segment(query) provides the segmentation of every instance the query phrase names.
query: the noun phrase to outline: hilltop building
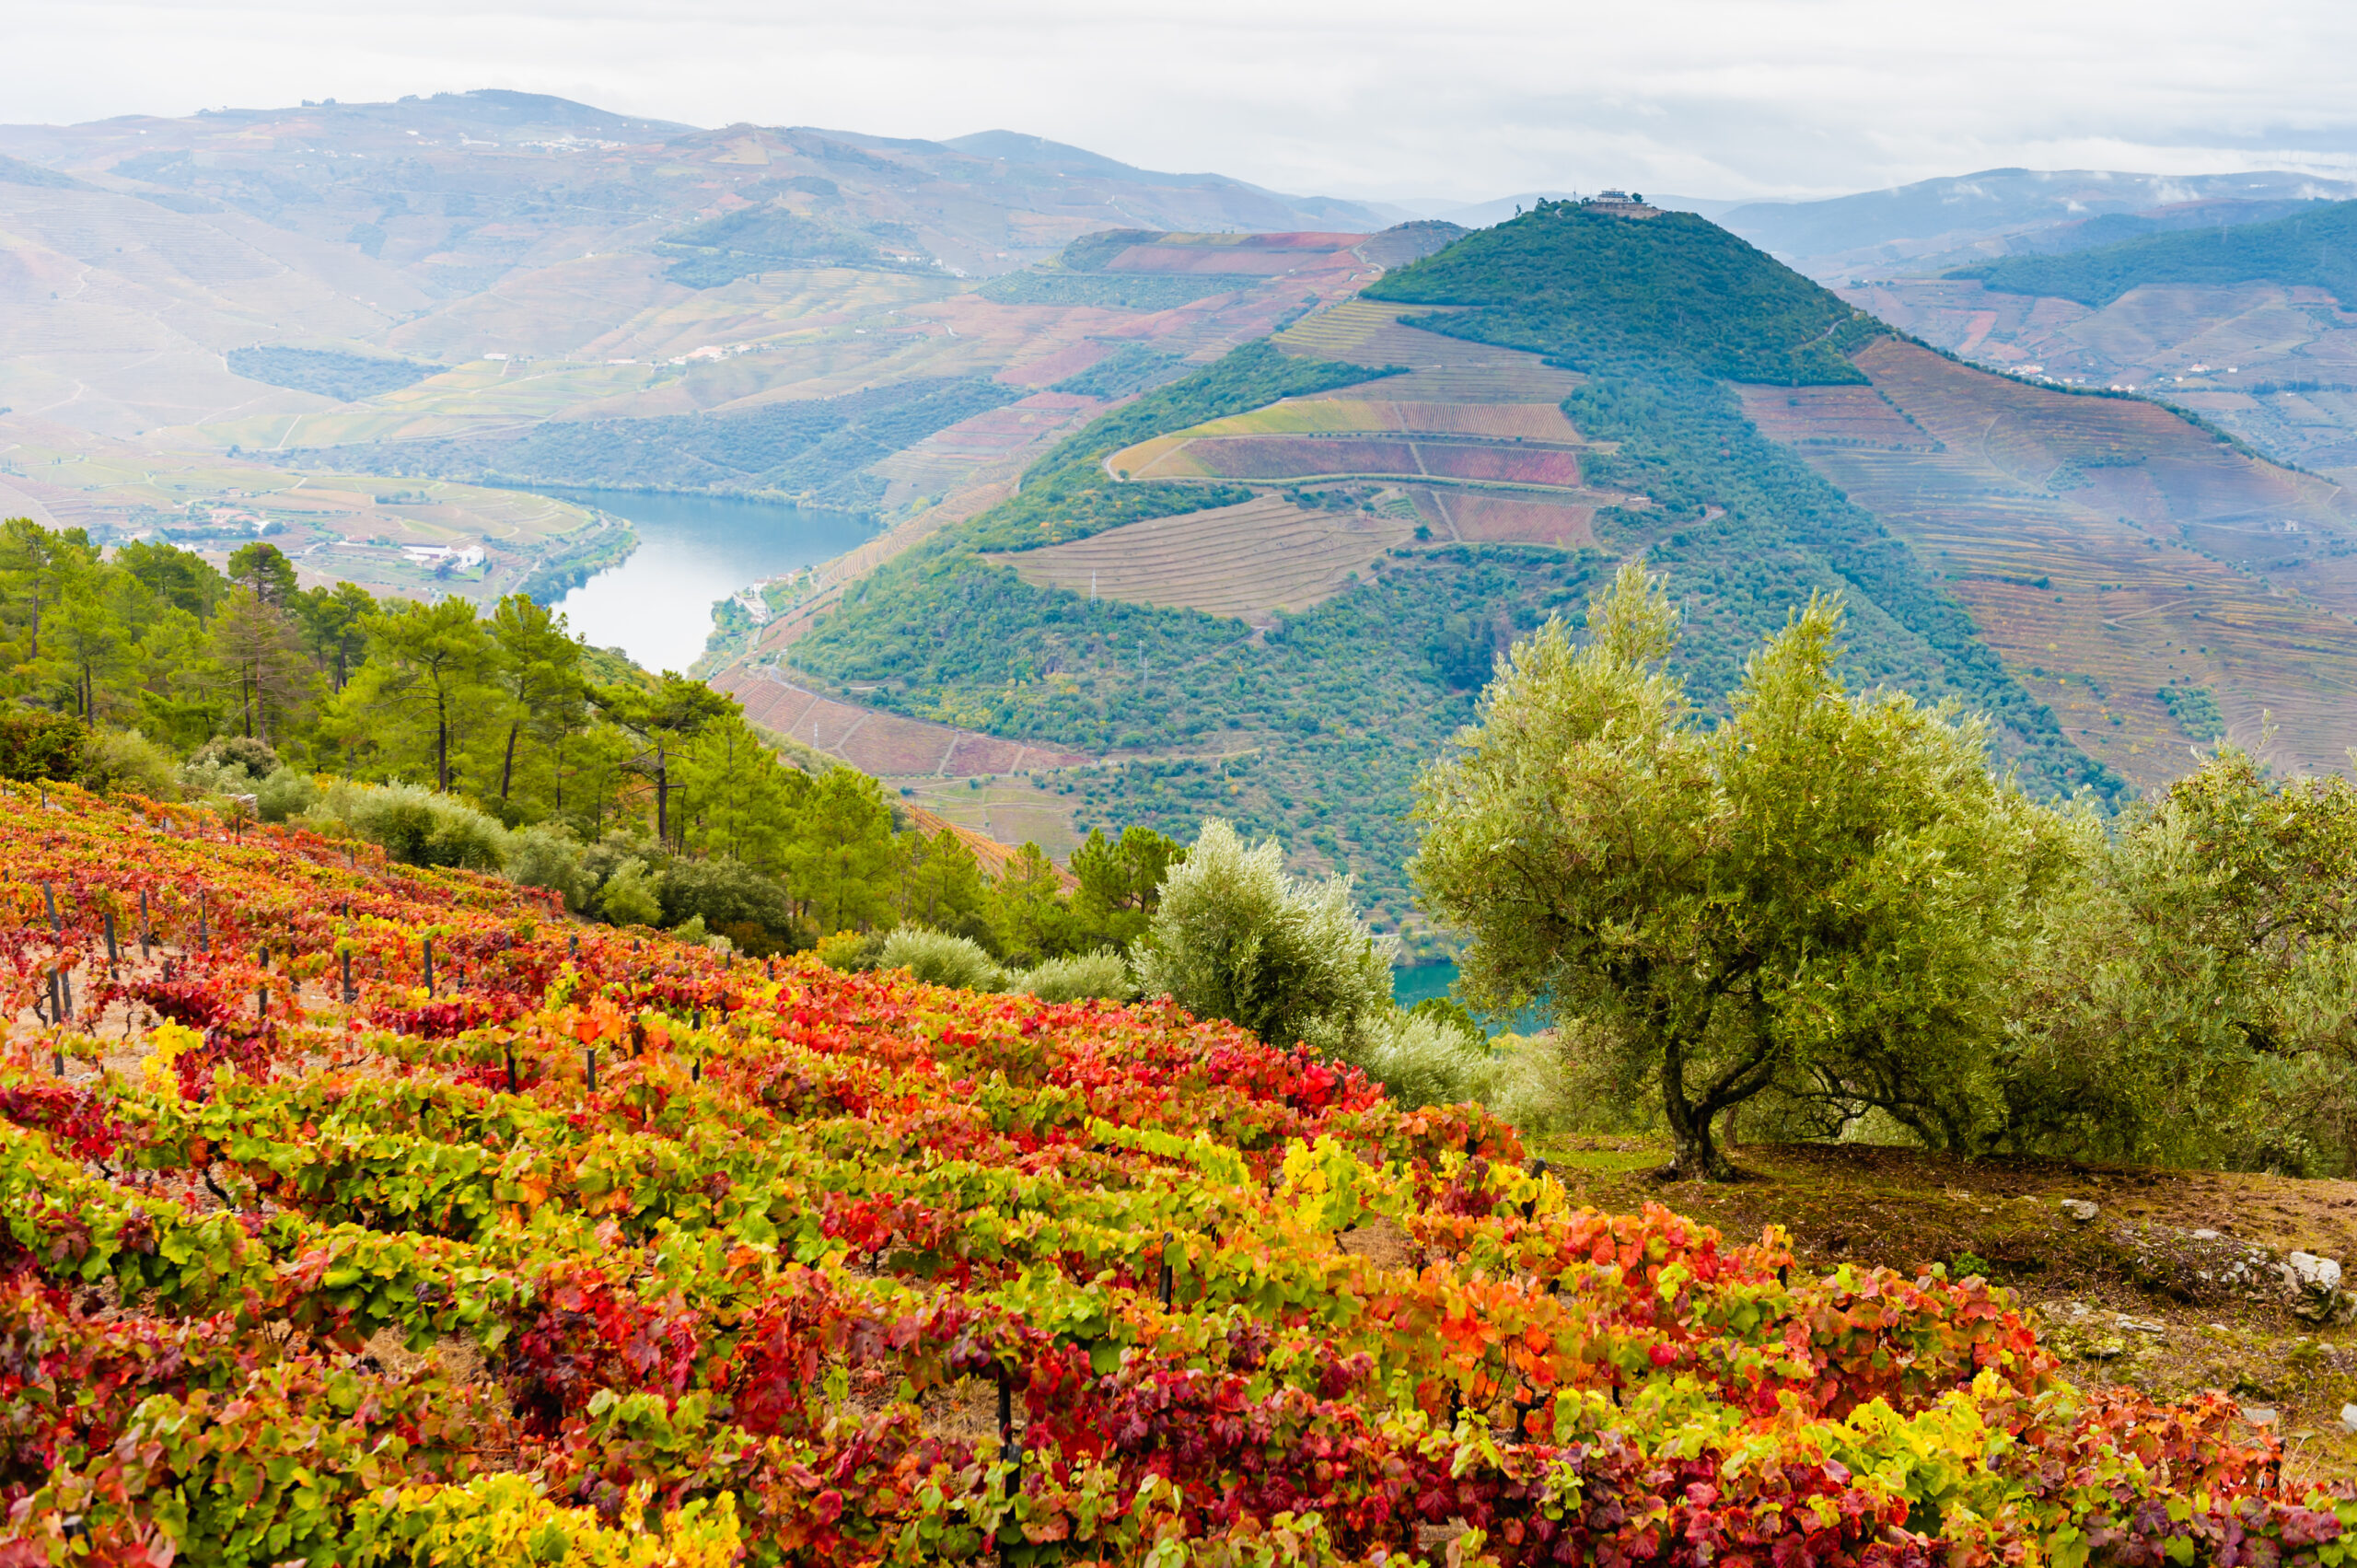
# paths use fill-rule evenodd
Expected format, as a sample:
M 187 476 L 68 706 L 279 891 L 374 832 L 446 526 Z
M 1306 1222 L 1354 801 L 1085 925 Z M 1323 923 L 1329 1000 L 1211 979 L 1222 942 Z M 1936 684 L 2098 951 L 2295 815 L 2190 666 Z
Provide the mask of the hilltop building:
M 1579 204 L 1588 211 L 1631 219 L 1644 219 L 1658 215 L 1662 210 L 1644 203 L 1642 194 L 1615 189 L 1608 189 L 1594 196 L 1581 201 Z

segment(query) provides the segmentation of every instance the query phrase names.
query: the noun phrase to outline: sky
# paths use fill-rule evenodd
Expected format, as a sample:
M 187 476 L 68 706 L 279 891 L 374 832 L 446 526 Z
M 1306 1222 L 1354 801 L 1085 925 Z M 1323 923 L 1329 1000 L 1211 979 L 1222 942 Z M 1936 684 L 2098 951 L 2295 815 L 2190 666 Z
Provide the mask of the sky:
M 361 6 L 342 0 L 0 0 L 10 67 L 0 119 L 27 123 L 498 87 L 561 95 L 620 111 L 698 124 L 809 124 L 927 139 L 998 127 L 1044 135 L 1155 169 L 1217 171 L 1291 192 L 1464 203 L 1540 190 L 1593 190 L 1607 183 L 1701 198 L 1817 197 L 1998 167 L 2200 173 L 2266 168 L 2357 175 L 2357 96 L 2346 91 L 2346 65 L 2357 56 L 2357 6 L 2344 1 L 1919 0 L 411 0 Z

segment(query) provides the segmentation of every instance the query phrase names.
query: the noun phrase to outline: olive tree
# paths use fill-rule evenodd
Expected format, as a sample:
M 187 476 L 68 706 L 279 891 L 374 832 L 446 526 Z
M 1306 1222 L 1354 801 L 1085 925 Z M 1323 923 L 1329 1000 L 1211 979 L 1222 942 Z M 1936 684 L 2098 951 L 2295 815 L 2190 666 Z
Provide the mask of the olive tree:
M 1374 935 L 1353 912 L 1347 874 L 1308 883 L 1283 873 L 1282 847 L 1272 839 L 1249 847 L 1225 819 L 1210 819 L 1183 859 L 1169 865 L 1153 915 L 1131 953 L 1138 991 L 1147 996 L 1167 995 L 1198 1016 L 1225 1018 L 1281 1047 L 1302 1041 L 1347 1060 L 1356 1060 L 1390 1010 L 1393 939 Z
M 2086 895 L 2058 913 L 2053 955 L 2021 997 L 2007 1088 L 2012 1146 L 2087 1156 L 2312 1172 L 2357 1168 L 2357 791 L 2345 777 L 2277 777 L 2245 749 L 2224 743 L 2190 773 L 2125 813 Z
M 1736 1173 L 1713 1139 L 1713 1119 L 1776 1084 L 1823 1084 L 1920 1115 L 1968 1116 L 2002 1024 L 2002 993 L 2038 932 L 2034 907 L 2044 885 L 2070 872 L 2073 841 L 2058 819 L 1989 772 L 1983 723 L 1887 691 L 1851 696 L 1834 675 L 1840 602 L 1815 599 L 1754 656 L 1722 722 L 1708 726 L 1662 665 L 1675 645 L 1676 615 L 1658 581 L 1632 562 L 1591 607 L 1585 646 L 1556 619 L 1514 647 L 1468 728 L 1419 781 L 1416 813 L 1425 833 L 1412 869 L 1428 909 L 1470 938 L 1459 984 L 1475 1004 L 1504 1012 L 1543 1000 L 1561 1020 L 1609 1041 L 1630 1069 L 1657 1082 L 1678 1176 L 1725 1180 Z

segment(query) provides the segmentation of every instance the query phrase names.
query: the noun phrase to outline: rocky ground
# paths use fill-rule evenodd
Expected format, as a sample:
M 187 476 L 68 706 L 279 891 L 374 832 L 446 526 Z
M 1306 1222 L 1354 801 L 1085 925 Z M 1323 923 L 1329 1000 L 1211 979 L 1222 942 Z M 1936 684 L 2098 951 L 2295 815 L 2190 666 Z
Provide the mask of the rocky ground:
M 1630 1209 L 1651 1198 L 1746 1238 L 1769 1223 L 1787 1227 L 1798 1256 L 1815 1266 L 1851 1261 L 1911 1270 L 1929 1261 L 1983 1275 L 2017 1292 L 2074 1381 L 2089 1388 L 2124 1383 L 2163 1396 L 2218 1387 L 2235 1396 L 2248 1420 L 2282 1434 L 2289 1469 L 2320 1477 L 2357 1476 L 2357 1434 L 2340 1417 L 2357 1391 L 2357 1277 L 2341 1291 L 2339 1263 L 2357 1264 L 2357 1182 L 2010 1159 L 1974 1161 L 1919 1151 L 1855 1145 L 1752 1145 L 1735 1153 L 1748 1179 L 1724 1187 L 1656 1180 L 1666 1147 L 1648 1138 L 1571 1136 L 1541 1141 L 1538 1149 L 1590 1203 Z

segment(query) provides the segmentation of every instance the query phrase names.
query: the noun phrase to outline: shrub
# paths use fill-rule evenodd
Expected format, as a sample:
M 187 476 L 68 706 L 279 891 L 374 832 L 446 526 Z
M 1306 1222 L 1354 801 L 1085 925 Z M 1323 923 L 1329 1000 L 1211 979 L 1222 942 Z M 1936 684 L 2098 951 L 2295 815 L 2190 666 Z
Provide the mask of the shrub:
M 654 878 L 649 876 L 644 860 L 633 858 L 623 862 L 605 881 L 599 894 L 599 906 L 609 921 L 617 925 L 655 926 L 662 916 L 662 908 Z
M 512 835 L 505 867 L 508 878 L 521 885 L 559 890 L 569 908 L 580 913 L 587 910 L 586 899 L 594 882 L 583 865 L 581 846 L 563 831 L 547 827 L 536 827 Z
M 497 870 L 505 860 L 509 836 L 494 820 L 459 800 L 417 785 L 399 783 L 380 785 L 340 782 L 324 790 L 306 816 L 325 827 L 337 827 L 382 847 L 389 857 L 410 865 Z
M 1108 947 L 1086 953 L 1049 959 L 1030 969 L 1009 975 L 1004 985 L 1008 991 L 1027 993 L 1048 1002 L 1067 1002 L 1086 999 L 1126 1000 L 1136 993 L 1127 962 L 1117 949 Z
M 139 730 L 101 732 L 94 735 L 83 756 L 78 780 L 85 787 L 101 795 L 125 791 L 159 800 L 175 800 L 180 795 L 180 769 L 172 751 L 146 738 Z
M 877 968 L 886 938 L 879 934 L 845 930 L 825 937 L 816 944 L 815 954 L 820 961 L 840 972 L 862 972 Z
M 216 737 L 191 757 L 191 768 L 209 771 L 231 770 L 244 773 L 250 780 L 258 782 L 276 772 L 281 767 L 281 761 L 274 749 L 264 741 L 250 737 Z
M 1282 871 L 1283 849 L 1273 839 L 1248 849 L 1226 820 L 1211 819 L 1183 861 L 1169 870 L 1155 916 L 1131 955 L 1140 993 L 1169 996 L 1197 1016 L 1226 1018 L 1277 1046 L 1302 1041 L 1348 1059 L 1366 1048 L 1391 1005 L 1391 958 L 1397 939 L 1374 936 L 1351 909 L 1351 877 L 1340 875 L 1313 885 Z
M 1422 1011 L 1396 1011 L 1368 1031 L 1371 1042 L 1353 1062 L 1383 1085 L 1388 1096 L 1402 1108 L 1451 1105 L 1486 1099 L 1493 1061 L 1487 1040 L 1480 1036 Z
M 906 969 L 919 981 L 971 991 L 998 991 L 1006 984 L 1006 974 L 976 942 L 970 939 L 914 924 L 900 926 L 884 938 L 874 966 L 882 969 Z
M 703 859 L 677 859 L 661 873 L 657 885 L 664 923 L 674 925 L 699 917 L 707 928 L 717 931 L 751 923 L 774 939 L 790 934 L 793 925 L 790 901 L 777 879 L 732 856 Z
M 319 797 L 319 790 L 312 777 L 295 769 L 282 765 L 261 780 L 255 789 L 257 815 L 265 822 L 284 822 L 308 810 Z
M 92 738 L 88 726 L 72 716 L 36 710 L 19 710 L 0 714 L 0 777 L 20 782 L 73 780 L 80 772 Z

